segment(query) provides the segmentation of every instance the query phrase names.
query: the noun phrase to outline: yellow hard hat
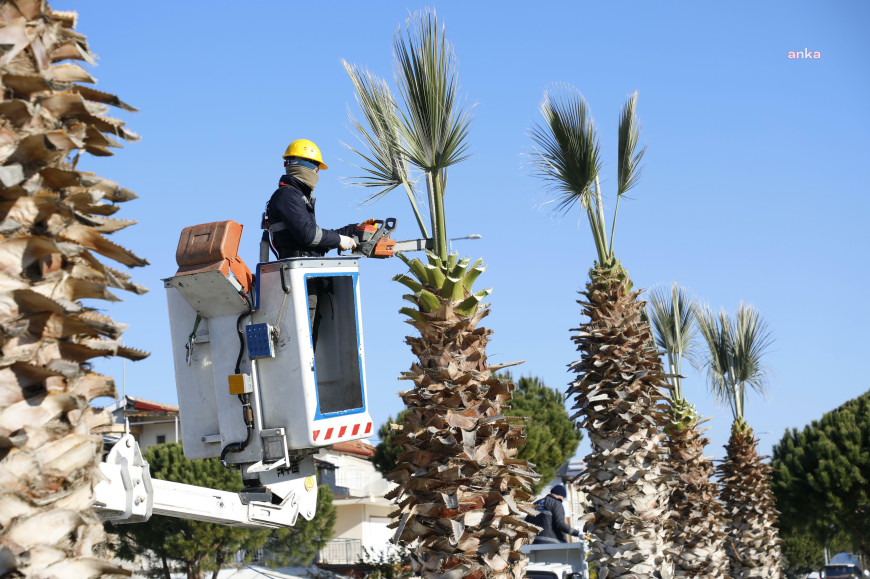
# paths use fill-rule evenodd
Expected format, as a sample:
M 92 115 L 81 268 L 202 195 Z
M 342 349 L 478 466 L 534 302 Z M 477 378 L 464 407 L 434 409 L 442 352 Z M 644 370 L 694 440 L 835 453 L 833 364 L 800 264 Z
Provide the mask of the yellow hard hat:
M 294 157 L 298 157 L 316 162 L 320 170 L 326 170 L 328 167 L 323 161 L 318 147 L 312 141 L 305 139 L 297 139 L 290 143 L 285 152 L 282 158 Z

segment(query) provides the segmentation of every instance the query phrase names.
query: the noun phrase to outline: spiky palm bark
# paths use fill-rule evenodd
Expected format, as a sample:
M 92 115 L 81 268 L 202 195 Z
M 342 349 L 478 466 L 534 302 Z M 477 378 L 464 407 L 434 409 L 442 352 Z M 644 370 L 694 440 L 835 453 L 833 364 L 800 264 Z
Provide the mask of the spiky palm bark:
M 81 298 L 116 300 L 108 286 L 143 294 L 144 288 L 131 282 L 128 275 L 102 265 L 94 253 L 133 267 L 148 263 L 102 236 L 134 223 L 107 218 L 119 209 L 116 203 L 136 198 L 133 193 L 104 178 L 74 169 L 81 152 L 111 156 L 107 147 L 120 146 L 110 135 L 130 140 L 137 137 L 123 128 L 123 123 L 105 116 L 109 104 L 130 109 L 116 97 L 76 83 L 94 81 L 84 69 L 64 59 L 94 62 L 85 38 L 74 31 L 76 14 L 53 11 L 41 0 L 0 1 L 0 68 L 3 96 L 0 108 L 0 349 L 0 575 L 7 577 L 106 577 L 131 574 L 99 557 L 104 529 L 91 510 L 102 442 L 91 430 L 109 422 L 112 416 L 89 407 L 94 397 L 115 396 L 113 379 L 93 373 L 87 361 L 93 357 L 119 355 L 138 360 L 147 354 L 121 346 L 119 338 L 125 326 L 80 304 Z
M 587 501 L 587 531 L 592 537 L 590 549 L 601 579 L 625 577 L 641 578 L 670 577 L 672 569 L 665 541 L 671 478 L 662 444 L 662 429 L 667 421 L 666 400 L 662 390 L 669 388 L 657 352 L 652 344 L 650 325 L 641 316 L 643 304 L 619 265 L 610 269 L 597 268 L 591 271 L 584 295 L 583 313 L 588 319 L 573 338 L 582 358 L 570 366 L 578 375 L 567 392 L 575 395 L 575 418 L 582 417 L 581 426 L 587 429 L 593 452 L 586 457 L 587 469 L 578 479 Z
M 692 406 L 684 401 L 672 401 L 668 424 L 665 429 L 667 436 L 665 446 L 677 483 L 670 497 L 670 506 L 673 516 L 671 536 L 675 577 L 692 577 L 714 579 L 727 578 L 729 566 L 725 548 L 726 532 L 724 524 L 725 511 L 719 499 L 719 486 L 713 479 L 714 467 L 711 458 L 704 456 L 704 449 L 709 443 L 700 426 L 703 422 Z
M 761 361 L 773 340 L 767 326 L 757 309 L 741 302 L 733 321 L 724 311 L 715 316 L 709 307 L 696 309 L 699 327 L 708 347 L 705 365 L 712 391 L 720 401 L 729 402 L 733 416 L 732 431 L 726 450 L 726 458 L 718 470 L 721 488 L 720 495 L 725 506 L 728 526 L 728 540 L 726 544 L 733 579 L 741 579 L 761 577 L 777 579 L 782 576 L 781 554 L 776 523 L 778 517 L 770 485 L 769 466 L 765 465 L 757 454 L 757 441 L 744 417 L 747 387 L 764 393 L 768 372 Z
M 694 361 L 697 328 L 694 304 L 687 291 L 674 282 L 668 292 L 660 288 L 650 292 L 647 311 L 655 334 L 657 347 L 663 351 L 671 389 L 668 423 L 665 429 L 669 463 L 675 475 L 675 485 L 669 502 L 674 519 L 670 527 L 675 577 L 700 577 L 714 579 L 727 577 L 728 559 L 724 550 L 725 533 L 724 510 L 718 498 L 718 484 L 711 478 L 715 470 L 711 458 L 704 456 L 704 448 L 709 442 L 700 426 L 704 421 L 683 396 L 682 379 L 682 363 L 684 358 Z
M 731 562 L 731 574 L 734 579 L 762 578 L 777 579 L 783 577 L 781 566 L 781 551 L 777 528 L 778 513 L 775 506 L 775 498 L 770 487 L 771 469 L 757 453 L 757 443 L 753 431 L 744 420 L 735 420 L 726 449 L 726 458 L 717 469 L 721 484 L 721 497 L 730 520 L 731 532 L 726 545 Z
M 400 486 L 389 496 L 399 500 L 399 510 L 392 515 L 398 519 L 397 542 L 410 546 L 413 571 L 422 577 L 452 579 L 523 578 L 527 560 L 519 549 L 532 541 L 538 530 L 522 519 L 534 510 L 529 503 L 531 485 L 539 478 L 525 460 L 516 458 L 520 446 L 524 443 L 523 424 L 515 418 L 505 417 L 502 408 L 510 401 L 513 384 L 498 379 L 494 372 L 508 365 L 489 366 L 485 348 L 492 332 L 478 324 L 489 312 L 487 304 L 478 304 L 489 290 L 472 294 L 471 285 L 484 268 L 480 261 L 468 267 L 468 260 L 457 261 L 455 253 L 445 263 L 430 253 L 428 266 L 417 260 L 407 262 L 416 280 L 407 275 L 396 278 L 415 293 L 404 296 L 417 306 L 402 309 L 421 336 L 405 338 L 418 360 L 402 378 L 414 382 L 415 387 L 400 394 L 408 409 L 400 435 L 395 438 L 403 451 L 389 477 Z

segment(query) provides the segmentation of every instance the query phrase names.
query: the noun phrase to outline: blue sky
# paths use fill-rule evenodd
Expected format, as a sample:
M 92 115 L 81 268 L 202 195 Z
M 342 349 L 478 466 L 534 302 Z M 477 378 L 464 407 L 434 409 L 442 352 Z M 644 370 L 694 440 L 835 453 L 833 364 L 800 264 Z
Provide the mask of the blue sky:
M 577 212 L 554 217 L 542 182 L 531 175 L 526 158 L 544 89 L 559 81 L 575 85 L 587 98 L 599 130 L 605 164 L 602 186 L 613 208 L 617 116 L 626 96 L 637 89 L 643 141 L 648 147 L 642 180 L 619 210 L 615 252 L 640 288 L 677 280 L 713 308 L 734 311 L 742 298 L 762 311 L 777 341 L 766 360 L 774 376 L 767 399 L 751 395 L 745 414 L 760 436 L 763 454 L 791 427 L 799 427 L 868 389 L 865 336 L 870 314 L 862 294 L 868 284 L 868 112 L 864 102 L 870 88 L 870 38 L 865 31 L 870 9 L 866 2 L 677 3 L 661 2 L 451 2 L 434 3 L 457 53 L 462 92 L 475 110 L 470 133 L 471 158 L 450 171 L 447 193 L 448 236 L 483 235 L 481 240 L 456 242 L 461 254 L 484 258 L 489 268 L 477 285 L 492 288 L 490 362 L 527 360 L 515 373 L 539 375 L 548 386 L 563 389 L 571 379 L 566 366 L 578 357 L 569 336 L 582 320 L 576 300 L 595 255 L 591 235 Z M 357 173 L 341 143 L 351 141 L 346 112 L 355 108 L 352 87 L 339 60 L 343 58 L 392 79 L 392 35 L 409 13 L 433 4 L 335 1 L 329 3 L 213 2 L 138 3 L 91 0 L 52 3 L 55 9 L 79 11 L 79 27 L 100 59 L 93 69 L 100 90 L 117 94 L 141 112 L 117 114 L 143 138 L 108 158 L 88 158 L 80 165 L 136 191 L 140 199 L 124 205 L 118 216 L 140 222 L 112 238 L 150 260 L 151 266 L 132 272 L 151 292 L 105 308 L 115 318 L 130 324 L 126 344 L 153 352 L 146 361 L 126 364 L 126 393 L 168 403 L 176 400 L 165 297 L 160 279 L 173 275 L 178 234 L 187 225 L 234 218 L 245 226 L 241 255 L 253 267 L 256 262 L 260 214 L 282 171 L 280 155 L 293 138 L 314 139 L 329 166 L 316 190 L 320 225 L 335 227 L 373 217 L 398 217 L 397 239 L 418 237 L 406 200 L 397 193 L 372 206 L 359 207 L 366 193 L 341 181 Z M 368 260 L 360 264 L 370 403 L 376 425 L 401 410 L 396 377 L 413 362 L 403 338 L 410 329 L 398 313 L 404 288 L 390 279 L 403 268 L 401 262 Z M 722 458 L 731 412 L 710 401 L 703 375 L 690 370 L 683 388 L 702 414 L 712 416 L 708 454 Z M 98 370 L 115 376 L 121 391 L 121 361 L 99 362 Z M 789 60 L 788 51 L 820 51 L 819 60 Z

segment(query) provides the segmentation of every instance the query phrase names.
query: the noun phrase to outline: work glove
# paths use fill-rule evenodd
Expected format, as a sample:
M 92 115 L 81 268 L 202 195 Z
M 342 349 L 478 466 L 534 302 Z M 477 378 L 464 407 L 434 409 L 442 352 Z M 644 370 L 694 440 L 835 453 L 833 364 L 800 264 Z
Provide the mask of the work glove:
M 351 237 L 340 235 L 339 249 L 343 251 L 351 250 L 357 248 L 357 243 L 355 239 Z
M 377 220 L 375 219 L 368 219 L 361 224 L 366 225 L 373 225 L 375 224 Z

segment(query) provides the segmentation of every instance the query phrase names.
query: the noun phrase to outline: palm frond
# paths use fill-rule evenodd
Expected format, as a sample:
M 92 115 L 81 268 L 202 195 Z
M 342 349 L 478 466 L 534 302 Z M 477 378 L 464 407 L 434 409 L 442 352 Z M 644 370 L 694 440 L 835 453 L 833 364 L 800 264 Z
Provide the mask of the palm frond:
M 345 145 L 351 151 L 357 155 L 364 161 L 364 165 L 358 167 L 364 170 L 368 175 L 348 179 L 351 184 L 366 187 L 383 189 L 368 198 L 367 202 L 381 197 L 391 190 L 409 181 L 409 175 L 407 161 L 402 152 L 401 143 L 400 121 L 395 102 L 385 81 L 342 60 L 344 66 L 354 86 L 356 93 L 356 100 L 366 122 L 366 127 L 349 112 L 350 121 L 358 138 L 362 143 L 364 151 Z
M 439 29 L 437 17 L 435 11 L 427 11 L 409 18 L 403 33 L 401 29 L 394 36 L 394 48 L 397 65 L 397 83 L 406 108 L 400 112 L 403 137 L 403 151 L 411 163 L 427 172 L 440 171 L 467 158 L 470 111 L 457 101 L 458 81 L 455 58 L 452 47 L 447 41 L 443 26 Z
M 618 134 L 618 183 L 617 192 L 620 197 L 636 185 L 641 175 L 641 161 L 646 150 L 646 145 L 637 150 L 640 133 L 640 125 L 636 115 L 636 108 L 638 93 L 634 92 L 628 99 L 621 111 Z
M 731 323 L 726 313 L 722 311 L 716 316 L 708 306 L 695 306 L 695 313 L 699 330 L 707 346 L 702 366 L 705 369 L 712 394 L 718 403 L 728 403 L 736 414 L 739 405 L 734 399 L 735 391 L 732 379 L 732 332 Z
M 686 289 L 674 282 L 669 290 L 662 287 L 657 287 L 650 291 L 649 298 L 650 319 L 655 333 L 657 345 L 663 350 L 688 358 L 692 357 L 695 350 L 695 343 L 694 339 L 697 334 L 694 303 Z
M 761 359 L 768 351 L 772 343 L 772 337 L 766 324 L 757 310 L 741 302 L 733 323 L 723 310 L 716 318 L 708 308 L 696 311 L 700 332 L 704 337 L 709 350 L 705 363 L 711 388 L 717 399 L 727 401 L 731 406 L 735 420 L 744 418 L 745 397 L 747 386 L 761 394 L 765 395 L 769 374 Z
M 681 374 L 681 362 L 684 357 L 694 364 L 695 354 L 695 338 L 697 334 L 694 303 L 687 290 L 674 282 L 669 291 L 661 287 L 655 288 L 650 292 L 648 308 L 657 346 L 666 352 L 673 373 Z M 676 377 L 671 380 L 674 387 L 673 394 L 676 399 L 682 399 L 681 378 Z
M 734 361 L 735 380 L 749 386 L 760 394 L 765 395 L 770 372 L 762 362 L 762 357 L 766 354 L 773 342 L 773 339 L 767 324 L 756 309 L 750 305 L 746 305 L 741 301 L 736 316 L 733 335 Z
M 579 91 L 566 85 L 557 85 L 555 91 L 547 90 L 540 108 L 544 122 L 535 124 L 529 132 L 536 145 L 533 161 L 537 175 L 549 183 L 557 194 L 556 212 L 566 212 L 578 202 L 588 211 L 592 205 L 592 188 L 601 168 L 600 147 L 587 103 Z

